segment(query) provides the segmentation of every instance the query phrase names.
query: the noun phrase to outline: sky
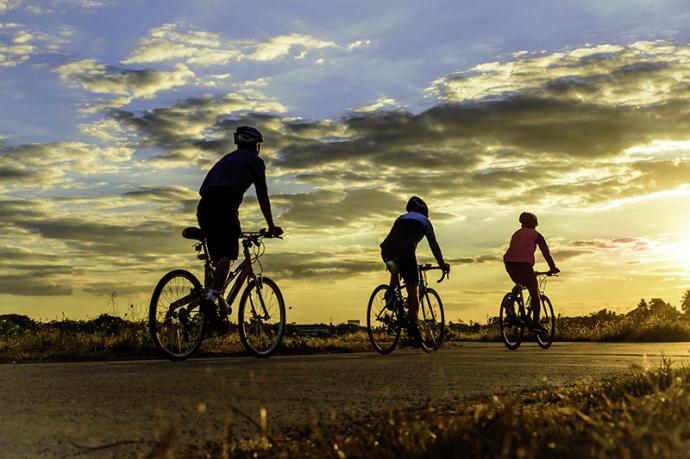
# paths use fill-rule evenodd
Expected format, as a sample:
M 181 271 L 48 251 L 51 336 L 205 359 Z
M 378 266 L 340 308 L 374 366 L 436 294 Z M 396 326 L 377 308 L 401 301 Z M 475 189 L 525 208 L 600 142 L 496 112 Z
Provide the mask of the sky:
M 105 312 L 144 318 L 155 282 L 167 271 L 177 267 L 202 272 L 191 242 L 180 237 L 183 227 L 194 225 L 199 186 L 210 166 L 233 148 L 232 132 L 238 125 L 254 125 L 264 133 L 263 153 L 276 223 L 286 231 L 284 240 L 269 240 L 263 262 L 265 274 L 277 280 L 289 305 L 288 320 L 300 323 L 364 319 L 370 291 L 388 279 L 377 248 L 412 194 L 425 198 L 445 258 L 453 265 L 450 280 L 436 287 L 443 297 L 447 320 L 484 321 L 497 313 L 502 294 L 512 287 L 501 260 L 522 211 L 535 212 L 562 275 L 546 286 L 558 315 L 586 314 L 604 308 L 625 313 L 642 298 L 660 297 L 676 305 L 690 281 L 690 8 L 685 1 L 637 0 L 520 1 L 372 1 L 90 0 L 0 0 L 0 313 L 22 313 L 38 319 L 89 318 Z M 263 224 L 252 188 L 239 212 L 245 230 L 259 229 Z M 424 240 L 417 251 L 420 262 L 433 260 Z M 536 268 L 547 268 L 539 255 Z

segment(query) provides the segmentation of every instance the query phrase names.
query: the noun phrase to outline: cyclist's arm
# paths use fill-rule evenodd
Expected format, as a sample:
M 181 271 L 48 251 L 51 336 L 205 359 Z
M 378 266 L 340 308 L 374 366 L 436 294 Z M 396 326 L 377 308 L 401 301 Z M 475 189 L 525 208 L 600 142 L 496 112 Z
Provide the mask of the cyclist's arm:
M 550 251 L 544 237 L 539 233 L 536 242 L 539 247 L 542 254 L 548 265 L 551 271 L 556 271 L 558 270 L 552 257 Z
M 261 167 L 256 172 L 254 179 L 254 185 L 261 211 L 268 225 L 269 230 L 275 227 L 272 216 L 270 201 L 267 189 L 267 185 L 265 173 L 265 167 L 261 161 Z
M 427 224 L 425 224 L 425 234 L 431 250 L 437 262 L 441 267 L 445 267 L 445 262 L 442 255 L 441 250 L 436 239 L 434 231 L 430 221 L 427 220 Z

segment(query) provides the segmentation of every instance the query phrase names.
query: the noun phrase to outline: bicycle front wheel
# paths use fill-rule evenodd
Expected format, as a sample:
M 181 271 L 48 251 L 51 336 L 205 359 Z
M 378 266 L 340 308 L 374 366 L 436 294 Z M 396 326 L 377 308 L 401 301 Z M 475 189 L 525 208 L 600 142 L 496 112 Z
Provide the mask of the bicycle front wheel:
M 155 287 L 150 303 L 149 318 L 149 331 L 155 347 L 170 360 L 182 360 L 187 358 L 197 350 L 203 340 L 205 327 L 205 317 L 200 305 L 202 290 L 201 282 L 191 273 L 185 270 L 175 270 L 164 275 Z
M 519 319 L 515 306 L 515 301 L 511 293 L 507 293 L 504 297 L 501 303 L 499 317 L 499 322 L 501 338 L 508 349 L 515 350 L 519 348 L 521 343 L 524 330 L 524 326 Z
M 555 334 L 555 319 L 552 304 L 550 300 L 546 295 L 541 295 L 542 303 L 542 309 L 539 323 L 547 329 L 548 333 L 546 334 L 537 334 L 537 343 L 541 348 L 546 349 L 550 347 L 553 341 Z
M 283 296 L 275 282 L 266 277 L 260 277 L 258 282 L 250 282 L 245 289 L 239 307 L 239 330 L 241 341 L 248 352 L 257 357 L 268 357 L 278 348 L 282 341 L 285 331 L 285 308 Z
M 397 307 L 389 308 L 386 303 L 385 294 L 390 286 L 382 284 L 375 288 L 369 300 L 367 311 L 367 330 L 370 340 L 375 351 L 381 354 L 388 354 L 392 352 L 398 344 L 401 334 L 401 330 Z
M 420 299 L 419 326 L 421 338 L 421 346 L 424 351 L 429 352 L 437 350 L 442 344 L 445 334 L 444 312 L 441 300 L 439 295 L 434 289 L 427 289 Z

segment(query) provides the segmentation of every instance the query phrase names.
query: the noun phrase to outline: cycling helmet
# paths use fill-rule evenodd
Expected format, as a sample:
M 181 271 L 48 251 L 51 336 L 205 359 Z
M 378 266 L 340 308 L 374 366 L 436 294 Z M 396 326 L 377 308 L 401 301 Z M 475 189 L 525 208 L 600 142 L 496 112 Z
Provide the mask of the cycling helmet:
M 530 228 L 535 228 L 538 224 L 538 220 L 535 214 L 528 212 L 524 212 L 520 214 L 519 221 L 523 226 Z
M 409 212 L 417 212 L 422 214 L 428 218 L 429 214 L 429 210 L 427 204 L 420 198 L 416 196 L 412 196 L 408 201 L 405 209 Z
M 263 142 L 263 137 L 261 133 L 255 128 L 251 126 L 239 126 L 234 134 L 234 140 L 235 144 L 253 144 Z

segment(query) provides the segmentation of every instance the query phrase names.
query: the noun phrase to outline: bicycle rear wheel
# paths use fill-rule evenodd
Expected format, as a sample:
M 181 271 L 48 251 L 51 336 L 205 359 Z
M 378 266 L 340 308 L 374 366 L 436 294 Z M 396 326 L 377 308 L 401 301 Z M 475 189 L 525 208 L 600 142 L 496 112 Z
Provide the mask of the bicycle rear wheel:
M 539 322 L 542 326 L 548 330 L 548 334 L 537 334 L 537 343 L 541 348 L 546 349 L 550 347 L 553 341 L 555 334 L 555 319 L 552 305 L 550 299 L 545 295 L 541 295 L 542 303 L 542 307 L 541 316 Z
M 285 308 L 283 296 L 275 282 L 266 277 L 261 277 L 258 283 L 251 281 L 245 289 L 240 303 L 238 315 L 240 338 L 247 351 L 257 357 L 268 357 L 276 350 L 281 343 L 285 332 Z
M 420 298 L 419 324 L 421 339 L 420 345 L 424 351 L 429 352 L 437 350 L 441 345 L 443 341 L 445 333 L 444 311 L 439 294 L 434 289 L 426 289 L 425 293 Z
M 370 340 L 375 351 L 381 354 L 388 354 L 394 350 L 398 343 L 401 335 L 401 330 L 397 307 L 391 309 L 386 306 L 385 294 L 390 286 L 382 284 L 375 288 L 369 300 L 367 311 L 367 330 Z
M 519 318 L 515 306 L 515 300 L 513 297 L 512 293 L 508 292 L 504 297 L 501 303 L 499 317 L 499 323 L 501 336 L 504 343 L 508 349 L 515 350 L 519 348 L 523 337 L 524 327 Z
M 149 331 L 155 347 L 170 360 L 182 360 L 187 358 L 197 350 L 203 340 L 206 321 L 205 316 L 200 306 L 202 287 L 198 279 L 191 273 L 185 270 L 173 270 L 163 276 L 156 286 L 151 299 L 149 314 Z

